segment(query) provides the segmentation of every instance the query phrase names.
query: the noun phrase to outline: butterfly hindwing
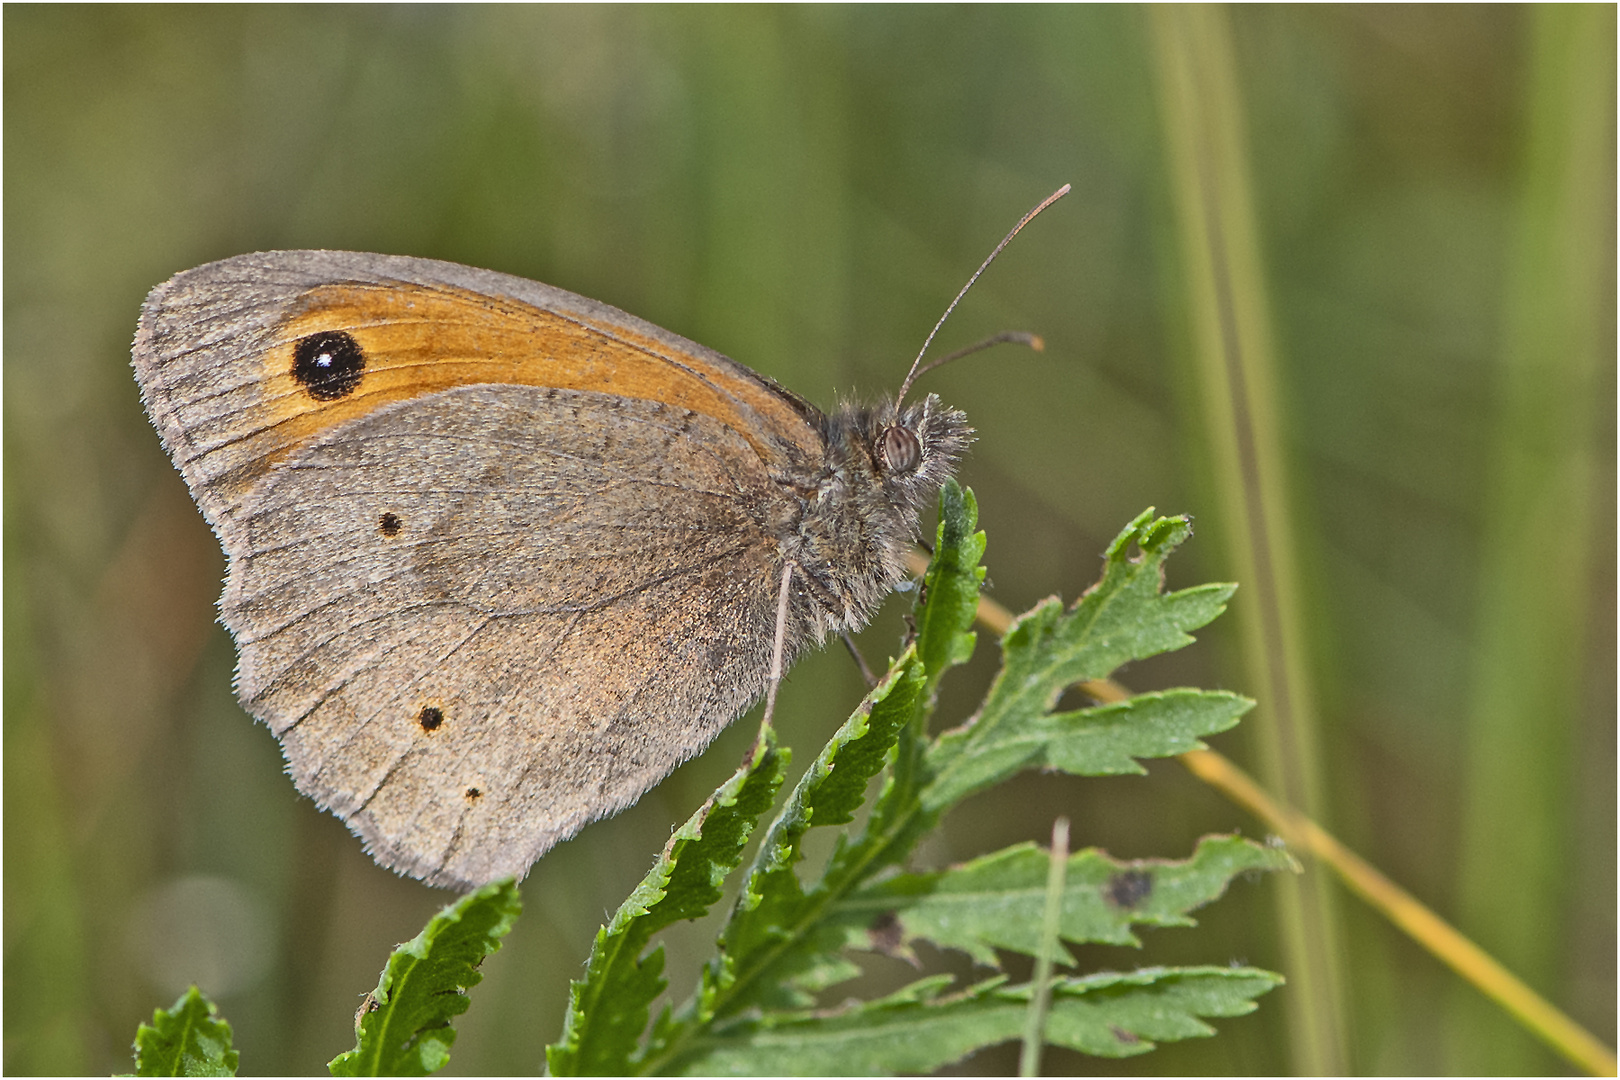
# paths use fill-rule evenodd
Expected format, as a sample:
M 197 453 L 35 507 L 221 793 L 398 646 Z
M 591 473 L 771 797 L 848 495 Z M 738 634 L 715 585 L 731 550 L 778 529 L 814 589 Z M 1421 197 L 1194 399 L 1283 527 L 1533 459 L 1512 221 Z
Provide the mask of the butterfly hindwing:
M 383 863 L 442 884 L 468 884 L 523 870 L 556 841 L 632 800 L 703 746 L 761 691 L 774 617 L 774 557 L 763 523 L 779 496 L 762 468 L 739 470 L 739 436 L 710 418 L 663 405 L 580 391 L 474 385 L 392 405 L 323 437 L 275 467 L 240 510 L 246 557 L 233 558 L 223 609 L 241 649 L 239 691 L 246 706 L 278 733 L 299 788 L 346 819 Z

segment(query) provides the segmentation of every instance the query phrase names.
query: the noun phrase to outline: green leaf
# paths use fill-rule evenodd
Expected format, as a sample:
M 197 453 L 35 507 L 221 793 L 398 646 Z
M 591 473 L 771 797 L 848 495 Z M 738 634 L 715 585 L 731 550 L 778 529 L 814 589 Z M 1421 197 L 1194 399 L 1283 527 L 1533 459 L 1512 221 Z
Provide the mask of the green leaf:
M 941 676 L 951 667 L 967 662 L 976 645 L 976 635 L 971 631 L 986 570 L 980 564 L 987 542 L 984 532 L 976 531 L 977 507 L 972 491 L 964 491 L 953 478 L 942 487 L 934 556 L 926 572 L 915 613 L 918 651 L 928 674 L 929 692 L 933 693 Z
M 467 895 L 437 914 L 413 940 L 398 947 L 389 958 L 375 990 L 366 998 L 356 1022 L 357 1046 L 333 1059 L 328 1068 L 334 1076 L 426 1075 L 444 1066 L 456 1035 L 450 1021 L 470 1007 L 466 991 L 482 979 L 478 968 L 487 956 L 496 951 L 522 908 L 515 882 L 510 879 L 487 885 Z
M 932 744 L 926 733 L 938 680 L 949 668 L 969 660 L 976 638 L 971 631 L 986 570 L 978 563 L 986 548 L 985 533 L 976 531 L 977 505 L 973 493 L 950 482 L 942 488 L 935 550 L 920 591 L 914 617 L 917 625 L 916 649 L 928 672 L 928 693 L 915 712 L 912 724 L 901 732 L 892 769 L 879 794 L 862 835 L 849 845 L 841 844 L 826 873 L 827 881 L 848 886 L 906 859 L 920 837 L 936 823 L 939 815 L 920 813 L 919 795 L 932 779 L 927 759 Z
M 653 1072 L 681 1052 L 681 1044 L 698 1026 L 745 1007 L 803 1007 L 811 1002 L 805 993 L 859 973 L 852 965 L 836 956 L 836 939 L 823 948 L 802 948 L 801 933 L 806 926 L 813 926 L 827 900 L 819 894 L 806 894 L 793 867 L 802 857 L 801 840 L 810 827 L 847 824 L 862 802 L 868 781 L 884 767 L 898 734 L 910 721 L 925 683 L 922 665 L 909 648 L 833 737 L 798 782 L 762 842 L 731 915 L 719 936 L 717 954 L 705 967 L 696 996 L 680 1013 L 661 1016 L 640 1066 Z
M 1251 699 L 1229 692 L 1178 689 L 1138 694 L 1127 701 L 1061 714 L 1050 714 L 1030 728 L 1047 728 L 1047 740 L 1029 767 L 1054 769 L 1077 775 L 1098 776 L 1146 772 L 1136 758 L 1172 756 L 1204 747 L 1199 738 L 1231 729 L 1256 704 Z M 998 734 L 999 738 L 1016 738 L 1010 726 Z
M 1103 577 L 1066 612 L 1055 598 L 1043 602 L 1017 619 L 1002 641 L 1004 663 L 979 714 L 966 725 L 941 736 L 927 754 L 926 768 L 931 778 L 922 802 L 930 811 L 942 811 L 958 800 L 1023 768 L 1043 764 L 1059 767 L 1070 761 L 1084 768 L 1089 755 L 1083 749 L 1041 760 L 1046 737 L 1065 731 L 1064 718 L 1047 716 L 1063 691 L 1074 683 L 1106 677 L 1122 664 L 1191 644 L 1189 632 L 1219 616 L 1235 585 L 1208 585 L 1166 594 L 1163 590 L 1163 560 L 1191 534 L 1187 518 L 1153 518 L 1149 509 L 1132 522 L 1108 548 Z M 1216 724 L 1212 732 L 1231 725 L 1247 706 L 1236 706 L 1242 699 L 1226 694 L 1222 705 L 1206 694 L 1206 703 L 1165 702 L 1173 711 L 1188 703 L 1200 713 L 1190 726 L 1170 721 L 1169 741 L 1149 742 L 1146 750 L 1126 749 L 1124 756 L 1155 753 L 1151 746 L 1177 745 L 1177 738 L 1191 738 L 1199 723 Z M 1124 724 L 1133 724 L 1134 709 L 1154 708 L 1134 701 L 1111 707 L 1125 711 Z M 1111 715 L 1084 709 L 1078 717 Z M 1101 771 L 1119 771 L 1120 755 L 1114 755 L 1114 766 Z M 1048 720 L 1052 723 L 1043 734 L 1036 733 Z M 1222 719 L 1221 712 L 1238 710 Z
M 949 977 L 921 980 L 895 995 L 828 1014 L 806 1012 L 755 1017 L 699 1039 L 679 1067 L 684 1074 L 845 1075 L 930 1072 L 984 1048 L 1019 1037 L 1032 989 L 1028 986 L 1009 987 L 996 978 L 954 995 L 940 995 Z M 1046 1031 L 1048 1043 L 1103 1057 L 1127 1057 L 1153 1050 L 1156 1042 L 1214 1034 L 1202 1018 L 1239 1016 L 1254 1010 L 1254 999 L 1281 984 L 1281 976 L 1251 968 L 1197 967 L 1144 969 L 1128 974 L 1109 973 L 1054 981 Z
M 830 917 L 844 927 L 846 947 L 900 952 L 920 937 L 938 946 L 962 950 L 984 965 L 998 966 L 994 948 L 1036 955 L 1050 855 L 1034 844 L 1021 844 L 941 872 L 901 875 L 863 889 L 840 902 Z M 1065 875 L 1059 937 L 1069 942 L 1139 945 L 1131 926 L 1194 926 L 1187 913 L 1220 897 L 1238 873 L 1298 869 L 1286 851 L 1233 836 L 1203 837 L 1191 859 L 1178 861 L 1149 859 L 1118 862 L 1095 848 L 1070 855 Z M 1054 956 L 1059 963 L 1073 964 L 1073 957 L 1060 946 Z
M 217 1008 L 193 985 L 167 1010 L 155 1009 L 152 1024 L 139 1024 L 134 1043 L 136 1076 L 234 1076 L 238 1067 L 240 1055 L 231 1046 L 232 1032 L 229 1024 L 218 1016 Z
M 697 1016 L 701 1019 L 753 1005 L 802 1007 L 810 1003 L 794 985 L 795 971 L 776 968 L 771 986 L 761 987 L 757 976 L 764 966 L 785 952 L 794 938 L 826 905 L 825 886 L 806 895 L 793 868 L 802 857 L 801 842 L 809 827 L 847 824 L 863 800 L 868 782 L 883 768 L 901 730 L 911 719 L 925 683 L 923 667 L 908 651 L 829 742 L 795 788 L 762 845 L 732 915 L 719 937 L 719 956 L 706 968 Z M 815 988 L 826 984 L 824 972 L 810 981 Z
M 1255 704 L 1251 699 L 1225 692 L 1179 689 L 1138 695 L 1126 701 L 1065 713 L 1030 712 L 1032 698 L 1005 695 L 1006 711 L 988 704 L 978 725 L 942 736 L 929 763 L 940 763 L 922 800 L 926 807 L 944 809 L 976 792 L 999 783 L 1026 769 L 1053 769 L 1079 775 L 1113 775 L 1145 772 L 1136 758 L 1170 756 L 1203 747 L 1199 738 L 1229 729 Z
M 561 1040 L 547 1048 L 548 1067 L 554 1075 L 629 1074 L 639 1038 L 647 1025 L 651 1003 L 666 986 L 661 947 L 643 958 L 642 953 L 655 932 L 679 920 L 698 918 L 721 898 L 724 878 L 741 863 L 743 850 L 759 816 L 769 808 L 783 780 L 789 752 L 776 749 L 773 731 L 765 727 L 748 760 L 672 837 L 650 871 L 596 938 L 584 978 L 571 983 L 569 1008 Z
M 651 1003 L 665 988 L 660 950 L 642 956 L 652 933 L 678 918 L 700 915 L 719 895 L 722 876 L 739 863 L 748 828 L 781 785 L 781 764 L 764 767 L 764 751 L 718 795 L 701 840 L 708 843 L 717 821 L 734 821 L 712 852 L 674 851 L 695 837 L 696 817 L 598 939 L 586 978 L 575 984 L 562 1042 L 547 1051 L 553 1073 L 774 1072 L 799 1073 L 927 1071 L 1022 1032 L 1032 995 L 1000 978 L 950 993 L 950 976 L 924 979 L 889 997 L 830 1013 L 813 1010 L 817 994 L 859 973 L 850 948 L 902 952 L 919 937 L 993 963 L 997 949 L 1035 952 L 1050 859 L 1028 844 L 936 874 L 894 874 L 941 815 L 963 797 L 1029 767 L 1092 775 L 1142 771 L 1137 758 L 1182 753 L 1236 722 L 1252 703 L 1233 694 L 1173 690 L 1057 715 L 1051 708 L 1072 681 L 1105 676 L 1121 663 L 1181 646 L 1222 609 L 1232 589 L 1221 585 L 1164 593 L 1161 565 L 1189 533 L 1186 521 L 1141 515 L 1110 547 L 1102 580 L 1070 610 L 1051 600 L 1017 621 L 1003 644 L 1003 669 L 973 721 L 934 740 L 926 734 L 939 677 L 971 654 L 984 544 L 972 495 L 951 484 L 942 489 L 938 544 L 917 603 L 915 639 L 807 770 L 765 835 L 694 995 L 679 1011 L 666 1006 L 638 1052 Z M 1145 1052 L 1155 1040 L 1210 1033 L 1200 1017 L 1239 1014 L 1279 980 L 1265 973 L 1213 967 L 1055 980 L 1047 1030 L 1050 1042 L 1115 1056 Z M 1190 925 L 1189 911 L 1221 894 L 1236 873 L 1293 865 L 1284 853 L 1234 838 L 1212 838 L 1187 861 L 1117 862 L 1096 851 L 1080 852 L 1062 866 L 1058 929 L 1062 940 L 1136 944 L 1135 925 Z M 839 838 L 818 881 L 801 881 L 799 866 L 808 829 L 852 822 L 872 779 L 888 772 L 863 829 Z

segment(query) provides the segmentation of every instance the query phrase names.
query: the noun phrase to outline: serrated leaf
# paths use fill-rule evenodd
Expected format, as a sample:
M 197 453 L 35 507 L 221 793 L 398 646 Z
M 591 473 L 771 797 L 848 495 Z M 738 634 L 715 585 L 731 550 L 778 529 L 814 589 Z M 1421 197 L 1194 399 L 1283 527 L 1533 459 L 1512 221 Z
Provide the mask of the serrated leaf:
M 1033 844 L 1020 844 L 951 869 L 930 873 L 900 875 L 863 889 L 841 901 L 829 918 L 844 926 L 846 947 L 894 952 L 919 938 L 967 953 L 982 965 L 997 966 L 996 947 L 1035 956 L 1038 947 L 1050 854 Z M 1194 926 L 1187 913 L 1218 898 L 1237 874 L 1298 868 L 1286 851 L 1233 836 L 1204 837 L 1187 860 L 1115 860 L 1095 848 L 1073 854 L 1067 861 L 1058 937 L 1068 942 L 1139 945 L 1131 926 Z M 1054 958 L 1061 963 L 1074 963 L 1061 944 Z
M 1141 694 L 1122 702 L 1065 713 L 1026 712 L 1014 707 L 1005 712 L 985 712 L 988 724 L 943 736 L 929 762 L 941 761 L 921 799 L 927 809 L 945 809 L 974 793 L 1001 782 L 1026 769 L 1053 769 L 1077 775 L 1113 775 L 1145 772 L 1137 759 L 1170 756 L 1203 747 L 1200 738 L 1232 728 L 1255 702 L 1228 692 L 1177 689 Z M 1013 704 L 1028 707 L 1032 700 L 1025 698 Z M 969 752 L 962 752 L 963 741 L 972 744 Z
M 985 534 L 977 530 L 977 503 L 972 491 L 959 488 L 953 479 L 941 489 L 936 543 L 913 616 L 917 627 L 916 650 L 928 673 L 928 691 L 915 713 L 911 725 L 899 734 L 893 767 L 874 803 L 872 814 L 860 838 L 838 849 L 827 871 L 827 880 L 850 882 L 903 861 L 922 834 L 935 824 L 936 817 L 919 813 L 919 794 L 931 781 L 926 759 L 931 743 L 926 734 L 940 677 L 951 667 L 970 659 L 976 639 L 972 631 L 985 571 L 978 563 L 986 548 Z
M 1103 577 L 1066 612 L 1055 598 L 1045 601 L 1018 618 L 1003 639 L 1003 665 L 979 714 L 967 725 L 942 735 L 929 750 L 925 767 L 931 779 L 922 800 L 927 808 L 939 812 L 966 795 L 1023 768 L 1037 741 L 1020 738 L 1047 713 L 1070 684 L 1107 677 L 1119 665 L 1191 644 L 1190 632 L 1219 615 L 1235 586 L 1207 585 L 1165 594 L 1163 590 L 1163 560 L 1191 534 L 1187 518 L 1154 518 L 1150 509 L 1133 521 L 1108 548 Z
M 562 1037 L 547 1049 L 548 1066 L 553 1075 L 617 1075 L 631 1073 L 638 1040 L 648 1023 L 651 1003 L 664 989 L 662 948 L 641 956 L 653 934 L 676 921 L 700 917 L 721 898 L 724 878 L 740 864 L 743 850 L 759 816 L 769 808 L 782 782 L 789 755 L 775 746 L 774 732 L 767 727 L 744 765 L 673 835 L 651 870 L 597 936 L 584 978 L 571 983 L 569 1008 Z
M 717 1014 L 752 1006 L 801 1008 L 809 1002 L 806 992 L 860 973 L 853 965 L 837 956 L 836 939 L 821 948 L 802 948 L 801 933 L 826 903 L 823 897 L 806 895 L 793 866 L 802 858 L 801 840 L 810 827 L 846 824 L 863 799 L 868 781 L 882 769 L 900 731 L 910 722 L 924 686 L 923 667 L 909 648 L 822 750 L 797 784 L 763 839 L 732 913 L 719 936 L 716 956 L 704 967 L 697 995 L 679 1014 L 665 1013 L 655 1027 L 642 1067 L 654 1071 L 698 1025 L 708 1023 Z M 770 968 L 770 979 L 760 978 Z
M 466 991 L 483 979 L 478 969 L 486 957 L 496 951 L 522 908 L 516 884 L 509 878 L 471 892 L 433 917 L 421 933 L 392 952 L 375 990 L 368 996 L 356 1021 L 357 1046 L 333 1059 L 328 1068 L 333 1076 L 426 1075 L 444 1066 L 456 1036 L 450 1022 L 470 1006 Z
M 1204 691 L 1185 688 L 1139 694 L 1126 701 L 1060 714 L 1049 714 L 1037 725 L 1050 731 L 1032 767 L 1053 769 L 1076 775 L 1100 776 L 1146 772 L 1136 759 L 1173 756 L 1204 747 L 1200 739 L 1232 728 L 1256 704 L 1250 698 L 1222 691 Z
M 801 1007 L 809 1003 L 794 986 L 796 972 L 777 968 L 771 981 L 774 993 L 759 995 L 757 973 L 774 961 L 827 902 L 821 890 L 807 897 L 793 867 L 802 858 L 801 841 L 809 827 L 846 824 L 859 806 L 869 781 L 882 769 L 900 731 L 910 722 L 925 683 L 923 667 L 908 651 L 829 742 L 796 786 L 763 842 L 733 913 L 719 939 L 719 955 L 705 970 L 697 1017 L 705 1020 L 719 1009 L 729 1013 L 751 1005 Z M 817 988 L 826 984 L 829 972 L 822 970 L 809 981 Z
M 1137 758 L 1192 750 L 1200 737 L 1230 727 L 1251 704 L 1236 695 L 1180 690 L 1058 715 L 1050 710 L 1070 682 L 1109 674 L 1118 664 L 1189 643 L 1189 633 L 1222 611 L 1230 586 L 1163 592 L 1162 561 L 1189 533 L 1185 519 L 1138 518 L 1110 547 L 1103 578 L 1068 612 L 1052 600 L 1017 621 L 1004 644 L 1003 670 L 973 722 L 932 741 L 926 723 L 939 676 L 972 652 L 971 624 L 983 575 L 976 561 L 984 548 L 971 495 L 949 484 L 942 492 L 939 542 L 919 600 L 916 641 L 811 766 L 768 831 L 697 992 L 678 1013 L 666 1006 L 640 1054 L 634 1048 L 651 1002 L 664 987 L 661 951 L 639 957 L 653 927 L 640 925 L 649 901 L 627 906 L 598 939 L 587 978 L 576 984 L 563 1042 L 547 1051 L 554 1072 L 924 1072 L 1022 1032 L 1032 995 L 999 979 L 948 994 L 949 976 L 927 978 L 887 998 L 831 1012 L 812 1011 L 813 995 L 858 973 L 845 946 L 899 950 L 920 936 L 993 960 L 995 949 L 1035 950 L 1048 856 L 1029 846 L 937 874 L 886 878 L 910 855 L 918 839 L 961 797 L 1030 766 L 1093 774 L 1141 771 Z M 1242 1013 L 1278 980 L 1267 973 L 1215 968 L 1056 980 L 1048 1026 L 1050 1041 L 1104 1055 L 1141 1053 L 1158 1040 L 1210 1033 L 1200 1017 Z M 1061 937 L 1134 944 L 1132 926 L 1189 924 L 1186 912 L 1219 894 L 1236 872 L 1291 864 L 1282 853 L 1231 839 L 1211 841 L 1186 862 L 1118 863 L 1092 851 L 1070 859 L 1059 917 Z M 892 765 L 866 825 L 854 839 L 840 838 L 819 881 L 802 883 L 796 869 L 807 829 L 847 823 L 887 755 Z M 661 903 L 657 873 L 644 884 Z
M 956 995 L 939 996 L 940 978 L 921 981 L 896 995 L 834 1012 L 768 1015 L 737 1024 L 695 1041 L 675 1067 L 686 1075 L 858 1075 L 931 1072 L 986 1047 L 1020 1037 L 1032 988 L 991 980 Z M 1157 1042 L 1212 1035 L 1214 1031 L 1202 1018 L 1239 1016 L 1254 1010 L 1254 999 L 1281 984 L 1281 976 L 1251 968 L 1196 967 L 1143 969 L 1129 974 L 1105 974 L 1054 981 L 1046 1031 L 1048 1043 L 1103 1057 L 1127 1057 L 1152 1050 Z
M 1047 1025 L 1047 1043 L 1096 1056 L 1127 1058 L 1154 1049 L 1154 1041 L 1170 1041 L 1214 1035 L 1214 1029 L 1201 1018 L 1244 1016 L 1256 1008 L 1254 999 L 1285 983 L 1282 976 L 1256 968 L 1204 966 L 1181 968 L 1147 968 L 1124 974 L 1107 973 L 1059 981 L 1054 985 L 1053 1006 Z M 1018 995 L 1027 1000 L 1029 987 L 1022 987 Z
M 977 530 L 977 503 L 971 491 L 962 489 L 953 478 L 941 488 L 935 552 L 923 581 L 923 594 L 916 610 L 917 648 L 928 674 L 930 693 L 948 668 L 966 662 L 972 653 L 977 639 L 971 629 L 985 573 L 980 563 L 986 548 L 986 534 Z
M 239 1063 L 239 1053 L 231 1047 L 232 1033 L 229 1023 L 219 1017 L 217 1008 L 193 985 L 167 1010 L 155 1009 L 151 1025 L 143 1023 L 138 1027 L 134 1043 L 136 1075 L 146 1077 L 171 1076 L 235 1076 Z
M 902 863 L 920 837 L 937 822 L 937 814 L 920 812 L 919 796 L 932 780 L 927 758 L 932 742 L 925 736 L 939 678 L 950 668 L 970 658 L 976 638 L 971 631 L 986 570 L 978 563 L 986 548 L 985 533 L 977 531 L 977 504 L 972 492 L 951 481 L 942 488 L 935 548 L 914 615 L 917 628 L 916 649 L 928 673 L 928 691 L 898 739 L 893 767 L 878 795 L 866 826 L 858 839 L 838 847 L 824 877 L 826 888 L 840 892 L 884 869 Z

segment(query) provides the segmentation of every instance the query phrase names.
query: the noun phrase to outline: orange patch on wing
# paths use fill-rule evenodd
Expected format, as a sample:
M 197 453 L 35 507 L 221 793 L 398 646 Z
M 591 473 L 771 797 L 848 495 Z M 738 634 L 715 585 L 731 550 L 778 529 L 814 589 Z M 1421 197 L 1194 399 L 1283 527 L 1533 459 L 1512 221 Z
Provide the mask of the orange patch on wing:
M 767 460 L 774 454 L 767 436 L 787 439 L 809 453 L 820 454 L 818 438 L 784 396 L 765 385 L 619 325 L 594 321 L 585 315 L 555 313 L 515 301 L 453 288 L 390 283 L 383 285 L 332 285 L 310 290 L 281 329 L 282 343 L 265 353 L 265 397 L 282 444 L 290 449 L 331 426 L 366 415 L 384 405 L 459 386 L 498 383 L 593 391 L 662 403 L 707 415 L 735 429 Z M 353 393 L 332 402 L 311 398 L 292 375 L 294 350 L 301 339 L 320 331 L 342 330 L 356 339 L 366 358 L 363 378 Z

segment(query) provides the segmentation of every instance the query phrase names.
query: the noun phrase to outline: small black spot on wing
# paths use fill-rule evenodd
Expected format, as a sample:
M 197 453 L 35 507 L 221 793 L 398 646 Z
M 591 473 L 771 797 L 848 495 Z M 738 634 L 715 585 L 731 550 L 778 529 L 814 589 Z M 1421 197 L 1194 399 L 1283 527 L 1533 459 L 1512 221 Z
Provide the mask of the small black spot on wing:
M 480 788 L 473 786 L 467 788 L 464 794 L 466 799 L 470 802 L 474 802 L 481 798 L 483 793 Z
M 445 718 L 442 709 L 433 705 L 422 706 L 417 716 L 417 722 L 423 731 L 430 733 L 438 729 L 443 723 Z
M 382 514 L 379 523 L 379 530 L 385 537 L 392 537 L 397 535 L 403 527 L 403 521 L 397 514 L 390 512 Z

